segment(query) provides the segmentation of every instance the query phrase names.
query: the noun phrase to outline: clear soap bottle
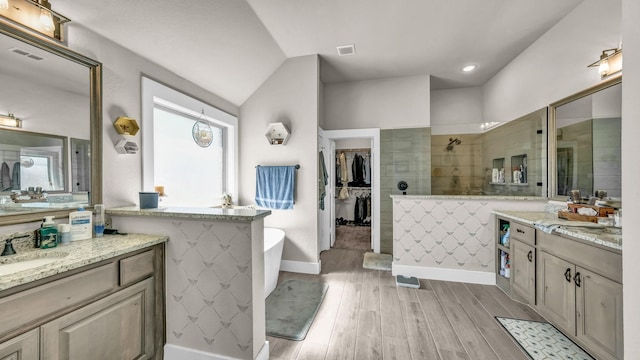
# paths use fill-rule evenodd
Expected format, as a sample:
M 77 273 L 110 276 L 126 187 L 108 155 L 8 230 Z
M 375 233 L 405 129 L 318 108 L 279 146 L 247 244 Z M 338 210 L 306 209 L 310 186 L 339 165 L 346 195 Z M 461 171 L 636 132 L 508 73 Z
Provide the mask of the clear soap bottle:
M 94 221 L 94 228 L 95 236 L 98 237 L 102 237 L 104 233 L 105 223 L 105 208 L 103 204 L 96 204 L 94 207 L 95 218 Z

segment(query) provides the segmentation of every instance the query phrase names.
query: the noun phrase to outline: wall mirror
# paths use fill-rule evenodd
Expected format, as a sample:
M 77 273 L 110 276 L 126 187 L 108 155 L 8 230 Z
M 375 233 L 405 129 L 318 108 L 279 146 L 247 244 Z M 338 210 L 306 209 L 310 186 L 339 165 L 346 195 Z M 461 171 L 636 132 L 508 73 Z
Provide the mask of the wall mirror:
M 594 196 L 595 191 L 604 190 L 608 197 L 621 198 L 621 75 L 550 105 L 549 143 L 550 147 L 549 159 L 550 169 L 550 195 L 566 199 L 572 190 L 579 190 L 582 197 Z
M 101 63 L 74 52 L 54 41 L 16 26 L 0 17 L 0 84 L 0 115 L 12 114 L 22 120 L 22 128 L 0 127 L 0 179 L 2 183 L 0 207 L 0 225 L 4 225 L 37 221 L 47 214 L 63 218 L 80 205 L 87 207 L 102 202 L 102 172 L 101 167 L 102 145 L 101 94 Z M 20 193 L 24 195 L 17 201 L 7 202 L 7 195 Z M 48 195 L 45 197 L 32 195 L 36 189 Z

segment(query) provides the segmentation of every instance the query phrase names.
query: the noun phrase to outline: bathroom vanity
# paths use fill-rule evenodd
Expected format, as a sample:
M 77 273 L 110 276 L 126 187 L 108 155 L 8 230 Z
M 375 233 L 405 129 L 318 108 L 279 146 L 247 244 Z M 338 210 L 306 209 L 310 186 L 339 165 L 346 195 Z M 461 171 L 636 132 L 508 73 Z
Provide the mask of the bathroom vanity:
M 48 264 L 2 275 L 0 283 L 0 359 L 70 359 L 112 358 L 115 350 L 122 358 L 161 359 L 164 340 L 164 251 L 165 235 L 127 235 L 106 235 L 102 238 L 77 241 L 52 249 L 43 250 L 30 248 L 30 244 L 15 247 L 18 254 L 0 258 L 0 272 L 4 264 L 29 259 L 53 257 L 57 260 Z
M 623 359 L 622 260 L 622 238 L 620 230 L 615 228 L 593 229 L 570 227 L 560 227 L 549 234 L 533 227 L 534 222 L 545 220 L 557 221 L 557 215 L 543 212 L 526 212 L 494 211 L 496 220 L 496 283 L 508 295 L 531 306 L 547 320 L 576 342 L 600 359 Z M 505 241 L 505 227 L 509 227 L 509 239 Z

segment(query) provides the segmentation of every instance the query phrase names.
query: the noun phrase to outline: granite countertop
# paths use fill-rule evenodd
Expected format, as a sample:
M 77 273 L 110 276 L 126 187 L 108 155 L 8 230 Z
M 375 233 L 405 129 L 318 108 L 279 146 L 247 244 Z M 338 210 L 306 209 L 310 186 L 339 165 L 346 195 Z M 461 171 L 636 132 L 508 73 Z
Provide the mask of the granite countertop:
M 538 196 L 519 196 L 497 195 L 409 195 L 393 194 L 389 196 L 393 199 L 418 200 L 489 200 L 507 200 L 530 201 L 547 201 L 548 199 L 544 197 Z
M 27 260 L 51 257 L 60 257 L 55 261 L 48 264 L 0 276 L 0 291 L 24 284 L 105 260 L 158 244 L 166 242 L 168 238 L 162 235 L 134 234 L 126 235 L 104 235 L 103 237 L 76 241 L 49 249 L 39 249 L 28 246 L 27 247 L 19 245 L 14 242 L 17 254 L 13 255 L 0 257 L 0 273 L 2 264 L 12 263 L 23 259 Z
M 494 214 L 533 226 L 535 222 L 542 221 L 552 221 L 561 224 L 559 228 L 554 229 L 554 232 L 597 244 L 612 249 L 622 251 L 622 233 L 620 228 L 610 227 L 581 227 L 571 226 L 574 222 L 558 218 L 557 214 L 544 212 L 501 211 L 493 211 Z
M 195 207 L 161 207 L 153 209 L 141 209 L 137 206 L 131 206 L 127 207 L 111 208 L 106 210 L 106 213 L 113 216 L 142 216 L 159 217 L 178 218 L 200 220 L 244 221 L 250 222 L 267 216 L 271 214 L 271 210 L 262 210 L 243 207 L 238 207 L 226 209 L 221 208 Z

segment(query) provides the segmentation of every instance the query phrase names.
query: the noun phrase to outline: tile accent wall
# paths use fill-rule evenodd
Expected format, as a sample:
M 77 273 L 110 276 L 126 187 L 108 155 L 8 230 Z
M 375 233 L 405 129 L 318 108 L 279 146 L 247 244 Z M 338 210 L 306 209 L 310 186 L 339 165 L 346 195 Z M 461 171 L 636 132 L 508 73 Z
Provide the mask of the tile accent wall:
M 429 174 L 431 170 L 431 128 L 410 128 L 408 129 L 397 129 L 381 130 L 380 134 L 381 138 L 381 182 L 380 192 L 381 200 L 381 233 L 380 248 L 381 252 L 391 254 L 393 250 L 393 230 L 391 194 L 401 194 L 397 187 L 397 183 L 401 180 L 407 181 L 409 187 L 406 193 L 417 195 L 426 195 L 431 194 L 431 178 Z
M 495 272 L 495 241 L 493 237 L 495 225 L 495 217 L 493 210 L 543 211 L 545 201 L 514 201 L 442 199 L 402 199 L 394 198 L 393 203 L 393 261 L 395 265 L 487 272 Z
M 167 343 L 187 348 L 239 359 L 254 359 L 254 319 L 252 297 L 252 222 L 229 222 L 199 221 L 176 219 L 159 219 L 135 217 L 114 217 L 114 225 L 126 232 L 148 232 L 159 233 L 170 236 L 166 248 L 166 319 Z M 256 297 L 262 300 L 263 294 Z

